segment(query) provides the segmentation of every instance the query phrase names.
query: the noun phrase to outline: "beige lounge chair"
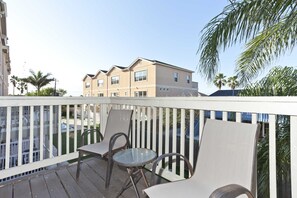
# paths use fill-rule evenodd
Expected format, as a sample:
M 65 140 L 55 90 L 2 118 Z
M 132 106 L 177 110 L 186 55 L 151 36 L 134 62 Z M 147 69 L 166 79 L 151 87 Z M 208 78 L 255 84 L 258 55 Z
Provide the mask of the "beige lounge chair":
M 109 186 L 112 169 L 113 166 L 112 155 L 116 152 L 122 149 L 129 147 L 129 133 L 131 129 L 131 118 L 133 111 L 131 110 L 116 110 L 112 109 L 109 113 L 107 121 L 104 135 L 94 130 L 89 130 L 85 131 L 82 135 L 82 145 L 77 149 L 79 152 L 76 177 L 78 180 L 80 172 L 81 157 L 85 154 L 90 154 L 97 155 L 108 160 L 106 175 L 105 185 L 106 189 Z M 84 137 L 92 132 L 96 132 L 99 134 L 101 141 L 97 143 L 87 145 L 83 145 L 84 143 Z
M 208 119 L 203 130 L 202 138 L 195 171 L 191 178 L 179 181 L 151 186 L 143 191 L 150 197 L 153 198 L 167 197 L 174 198 L 186 197 L 205 198 L 211 197 L 232 198 L 242 195 L 239 197 L 253 197 L 256 193 L 256 151 L 258 134 L 259 128 L 257 124 L 252 124 L 231 122 Z M 157 159 L 153 165 L 152 175 L 152 179 L 151 183 L 154 183 L 154 177 L 157 164 L 159 162 L 165 157 L 174 156 L 174 154 L 165 154 Z M 189 171 L 193 170 L 190 164 Z M 185 159 L 187 163 L 189 162 Z

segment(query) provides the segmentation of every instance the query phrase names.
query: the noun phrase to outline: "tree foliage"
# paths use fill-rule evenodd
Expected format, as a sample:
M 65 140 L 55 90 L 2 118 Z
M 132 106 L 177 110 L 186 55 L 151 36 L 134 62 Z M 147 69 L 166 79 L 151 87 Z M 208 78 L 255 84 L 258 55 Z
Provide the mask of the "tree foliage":
M 233 90 L 240 85 L 239 84 L 239 83 L 237 79 L 239 77 L 235 76 L 232 76 L 228 78 L 227 83 L 229 87 Z
M 297 42 L 297 0 L 243 0 L 239 1 L 230 1 L 230 4 L 225 7 L 223 11 L 209 21 L 203 29 L 200 44 L 197 53 L 200 53 L 199 68 L 200 72 L 205 75 L 206 79 L 213 80 L 217 72 L 220 59 L 219 54 L 220 49 L 224 50 L 240 42 L 246 43 L 246 48 L 241 54 L 236 64 L 236 73 L 240 82 L 246 84 L 274 60 L 287 52 L 290 52 L 295 46 Z
M 268 75 L 259 81 L 254 84 L 248 86 L 242 91 L 240 93 L 241 96 L 297 96 L 297 70 L 292 67 L 275 67 L 269 71 Z M 289 191 L 290 177 L 290 120 L 288 116 L 278 115 L 276 122 L 276 141 L 277 151 L 276 153 L 277 171 L 278 193 L 279 197 L 283 197 L 282 191 Z M 261 140 L 258 149 L 258 197 L 269 197 L 269 134 Z M 290 195 L 286 195 L 287 198 Z
M 39 92 L 39 94 L 37 94 L 37 91 L 30 92 L 25 95 L 30 96 L 55 96 L 55 93 L 57 93 L 59 97 L 60 96 L 65 96 L 63 95 L 67 94 L 67 91 L 63 89 L 58 89 L 55 91 L 54 88 L 48 87 L 47 88 L 41 89 Z
M 49 73 L 44 74 L 40 71 L 36 71 L 38 72 L 36 73 L 32 70 L 30 70 L 31 75 L 26 78 L 21 79 L 26 83 L 28 83 L 32 85 L 36 88 L 37 92 L 37 95 L 39 95 L 39 92 L 41 88 L 47 85 L 55 79 L 49 77 L 52 75 Z
M 218 73 L 220 74 L 217 74 L 213 82 L 215 86 L 217 86 L 219 89 L 220 91 L 223 85 L 224 87 L 226 83 L 227 82 L 225 78 L 227 77 L 222 73 Z

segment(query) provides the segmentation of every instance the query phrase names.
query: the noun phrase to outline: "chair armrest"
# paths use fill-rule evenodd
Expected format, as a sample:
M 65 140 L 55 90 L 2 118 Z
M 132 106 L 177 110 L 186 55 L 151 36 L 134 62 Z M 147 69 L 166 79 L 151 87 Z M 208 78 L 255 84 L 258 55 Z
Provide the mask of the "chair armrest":
M 130 144 L 128 136 L 124 133 L 123 132 L 119 132 L 117 133 L 112 136 L 111 137 L 109 143 L 109 149 L 108 154 L 111 156 L 113 148 L 116 142 L 119 137 L 124 136 L 126 140 L 126 144 L 124 146 L 130 147 Z
M 209 198 L 233 198 L 243 194 L 246 194 L 248 198 L 254 198 L 254 197 L 250 191 L 244 187 L 236 184 L 231 184 L 229 185 L 228 185 L 221 187 L 217 189 L 211 194 Z
M 155 180 L 156 174 L 156 169 L 159 162 L 163 160 L 163 159 L 167 157 L 178 156 L 182 158 L 183 160 L 184 161 L 185 161 L 188 168 L 192 177 L 193 173 L 193 168 L 189 161 L 186 157 L 181 154 L 177 153 L 166 153 L 168 154 L 164 154 L 158 157 L 153 163 L 151 175 L 151 180 L 150 185 L 152 186 L 156 184 Z
M 84 144 L 85 139 L 84 141 L 86 135 L 88 135 L 88 134 L 96 132 L 99 136 L 99 141 L 102 141 L 103 140 L 103 136 L 100 132 L 99 129 L 95 128 L 97 129 L 94 128 L 93 129 L 89 129 L 85 130 L 84 131 L 81 135 L 81 146 L 85 145 Z

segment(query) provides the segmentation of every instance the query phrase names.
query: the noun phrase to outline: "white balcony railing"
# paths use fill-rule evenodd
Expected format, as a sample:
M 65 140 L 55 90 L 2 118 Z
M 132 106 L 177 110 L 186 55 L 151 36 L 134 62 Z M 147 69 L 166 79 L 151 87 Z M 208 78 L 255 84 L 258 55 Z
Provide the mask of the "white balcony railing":
M 1 143 L 10 143 L 18 140 L 18 162 L 13 168 L 10 162 L 11 153 L 9 145 L 5 147 L 5 169 L 1 170 L 0 179 L 10 177 L 25 172 L 45 167 L 77 158 L 78 135 L 83 128 L 97 127 L 100 122 L 101 132 L 104 127 L 109 108 L 125 108 L 134 109 L 132 126 L 131 143 L 133 147 L 145 147 L 155 150 L 159 155 L 170 152 L 178 152 L 187 156 L 193 165 L 199 146 L 198 144 L 206 117 L 213 119 L 233 120 L 237 122 L 266 122 L 267 133 L 263 130 L 263 135 L 269 135 L 269 175 L 270 197 L 277 197 L 277 180 L 276 176 L 277 170 L 276 153 L 279 149 L 276 144 L 277 117 L 286 115 L 290 121 L 290 159 L 291 197 L 297 197 L 297 97 L 226 97 L 148 98 L 116 98 L 78 97 L 0 97 L 0 115 Z M 169 160 L 171 165 L 162 172 L 168 179 L 184 178 L 187 173 L 183 163 Z M 25 138 L 29 139 L 29 164 L 22 164 L 22 143 Z M 66 123 L 66 131 L 61 129 L 61 124 L 64 119 Z M 36 147 L 40 149 L 39 156 L 33 155 Z M 34 138 L 39 138 L 39 146 L 34 145 Z M 29 122 L 24 126 L 24 114 Z M 88 143 L 92 142 L 94 138 L 88 137 Z M 57 155 L 51 155 L 56 147 Z

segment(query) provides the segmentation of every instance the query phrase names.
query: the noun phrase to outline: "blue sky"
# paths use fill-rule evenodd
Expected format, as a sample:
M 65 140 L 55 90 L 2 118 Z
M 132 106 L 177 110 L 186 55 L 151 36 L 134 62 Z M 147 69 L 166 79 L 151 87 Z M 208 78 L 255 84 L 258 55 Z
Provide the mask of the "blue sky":
M 127 0 L 123 1 L 107 0 L 15 0 L 6 0 L 8 12 L 7 23 L 12 71 L 12 75 L 24 77 L 29 75 L 29 69 L 36 71 L 40 70 L 45 73 L 50 73 L 58 79 L 57 88 L 67 89 L 68 95 L 77 96 L 82 95 L 82 78 L 88 73 L 95 73 L 100 69 L 108 69 L 113 65 L 128 66 L 138 57 L 158 60 L 189 69 L 195 71 L 192 79 L 199 82 L 199 91 L 208 94 L 218 90 L 211 84 L 207 83 L 196 70 L 199 58 L 196 52 L 198 47 L 202 29 L 209 20 L 221 11 L 228 2 L 227 0 L 189 0 L 185 1 L 175 0 L 142 0 Z M 236 59 L 242 49 L 242 44 L 220 53 L 220 71 L 227 76 L 233 76 Z M 295 51 L 289 56 L 285 56 L 273 65 L 297 65 L 294 59 Z M 30 87 L 29 91 L 34 90 Z

